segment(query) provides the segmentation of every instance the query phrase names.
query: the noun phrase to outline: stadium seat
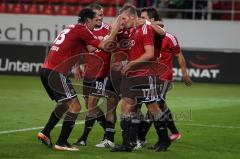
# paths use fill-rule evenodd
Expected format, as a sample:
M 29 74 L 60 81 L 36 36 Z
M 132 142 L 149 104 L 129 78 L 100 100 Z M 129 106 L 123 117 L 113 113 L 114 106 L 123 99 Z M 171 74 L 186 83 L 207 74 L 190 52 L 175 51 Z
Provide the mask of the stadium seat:
M 238 13 L 234 15 L 234 20 L 240 21 L 240 13 Z
M 27 10 L 27 12 L 25 13 L 30 14 L 39 14 L 40 13 L 39 10 L 39 6 L 36 4 L 30 4 L 32 5 L 28 5 Z
M 110 5 L 113 1 L 108 2 L 110 1 L 108 0 L 100 0 L 99 2 L 101 3 L 99 4 L 106 5 L 110 3 Z
M 49 1 L 47 0 L 35 0 L 36 3 L 47 3 Z
M 25 13 L 24 10 L 24 5 L 20 3 L 16 3 L 18 4 L 13 4 L 12 11 L 12 13 L 17 14 L 24 14 Z
M 65 1 L 63 0 L 50 0 L 51 3 L 63 3 Z
M 104 15 L 107 16 L 112 16 L 110 17 L 116 16 L 116 7 L 112 6 L 105 8 L 104 11 Z
M 231 18 L 231 14 L 225 13 L 224 13 L 220 15 L 220 19 L 223 20 L 230 20 Z
M 93 3 L 95 1 L 93 0 L 80 0 L 82 1 L 78 1 L 82 4 L 86 4 Z
M 79 6 L 74 6 L 73 11 L 73 15 L 78 15 L 78 13 L 84 8 L 82 6 L 78 5 Z
M 21 3 L 33 3 L 35 1 L 33 0 L 20 0 Z
M 232 2 L 228 1 L 230 2 L 226 1 L 222 1 L 224 2 L 221 2 L 221 9 L 224 10 L 231 10 L 232 8 Z
M 235 10 L 239 10 L 240 12 L 240 2 L 235 2 L 234 7 Z
M 66 0 L 65 2 L 69 4 L 78 4 L 79 2 L 79 0 Z
M 55 9 L 54 5 L 48 4 L 49 5 L 44 5 L 43 12 L 41 13 L 49 15 L 54 15 L 55 13 Z
M 10 3 L 16 3 L 20 1 L 18 0 L 5 0 L 5 2 Z
M 4 3 L 1 3 L 0 6 L 0 13 L 8 13 L 9 11 L 8 4 Z
M 69 6 L 65 5 L 61 5 L 58 10 L 58 14 L 56 15 L 71 15 L 71 10 Z
M 125 2 L 125 0 L 113 0 L 112 3 L 114 5 L 123 5 Z

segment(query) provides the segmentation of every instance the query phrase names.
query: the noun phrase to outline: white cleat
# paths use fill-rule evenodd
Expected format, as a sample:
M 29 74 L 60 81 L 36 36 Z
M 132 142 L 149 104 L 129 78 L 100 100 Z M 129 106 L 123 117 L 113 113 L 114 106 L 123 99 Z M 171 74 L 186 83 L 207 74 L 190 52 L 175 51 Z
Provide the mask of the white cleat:
M 146 144 L 146 141 L 137 140 L 137 144 L 134 148 L 134 150 L 142 149 Z
M 105 139 L 104 140 L 99 143 L 100 144 L 95 145 L 96 147 L 101 148 L 111 148 L 115 147 L 115 145 L 112 141 Z

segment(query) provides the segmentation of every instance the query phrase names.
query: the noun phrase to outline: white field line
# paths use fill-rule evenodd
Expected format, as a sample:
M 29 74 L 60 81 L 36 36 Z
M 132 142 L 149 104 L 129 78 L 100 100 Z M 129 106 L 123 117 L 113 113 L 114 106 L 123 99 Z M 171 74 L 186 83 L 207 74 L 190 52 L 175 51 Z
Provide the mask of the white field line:
M 0 131 L 0 135 L 5 134 L 9 134 L 19 132 L 24 132 L 36 130 L 40 130 L 44 128 L 42 127 L 33 127 L 31 128 L 27 128 L 12 130 Z M 76 125 L 79 125 L 85 123 L 83 121 L 81 122 L 77 122 Z M 62 125 L 63 124 L 58 124 L 54 127 L 61 127 Z
M 197 124 L 192 123 L 194 124 L 188 123 L 178 123 L 178 125 L 190 126 L 199 127 L 204 127 L 213 128 L 217 128 L 232 129 L 240 129 L 240 126 L 230 126 L 218 125 L 214 125 L 200 124 L 195 123 Z
M 197 127 L 201 127 L 216 128 L 232 129 L 240 129 L 240 127 L 238 126 L 232 126 L 216 125 L 210 125 L 200 124 L 182 123 L 178 123 L 178 125 L 190 126 Z M 9 134 L 19 132 L 25 132 L 29 131 L 38 130 L 42 129 L 44 127 L 32 127 L 34 128 L 30 128 L 18 129 L 14 130 L 0 131 L 0 135 L 7 134 Z M 78 122 L 75 124 L 79 125 L 84 123 L 83 121 L 82 122 Z M 58 127 L 62 126 L 62 124 L 57 124 L 56 127 Z

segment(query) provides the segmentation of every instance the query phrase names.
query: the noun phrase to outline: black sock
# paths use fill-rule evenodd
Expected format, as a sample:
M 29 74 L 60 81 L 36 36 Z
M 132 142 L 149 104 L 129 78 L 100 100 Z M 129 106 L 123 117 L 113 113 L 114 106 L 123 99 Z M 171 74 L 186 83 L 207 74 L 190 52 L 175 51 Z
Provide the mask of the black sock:
M 167 128 L 166 123 L 163 116 L 162 115 L 159 119 L 155 119 L 154 121 L 154 125 L 158 136 L 158 142 L 165 143 L 170 141 L 168 134 L 168 132 Z
M 110 140 L 110 141 L 114 142 L 115 127 L 115 123 L 110 122 L 106 121 L 106 129 L 105 130 L 104 139 Z
M 97 121 L 101 126 L 105 131 L 106 125 L 105 121 L 106 122 L 105 116 L 102 111 L 101 113 L 99 113 L 97 114 L 97 118 L 96 119 Z
M 149 130 L 150 129 L 153 122 L 153 116 L 148 112 L 147 111 L 146 117 L 142 120 L 141 121 L 139 127 L 138 135 L 138 139 L 142 141 L 146 141 L 146 137 Z
M 73 113 L 69 112 L 67 112 L 65 117 L 63 123 L 62 129 L 59 137 L 56 143 L 57 144 L 62 145 L 67 143 L 67 139 L 68 139 L 72 131 L 75 124 L 75 122 L 77 118 L 78 114 Z
M 52 112 L 48 121 L 44 128 L 41 132 L 47 136 L 49 137 L 50 135 L 51 130 L 52 130 L 59 121 L 63 115 L 67 110 L 68 106 L 67 108 L 65 105 L 60 105 L 56 106 L 55 110 Z
M 164 113 L 164 114 L 166 121 L 168 129 L 172 132 L 170 133 L 175 133 L 173 134 L 179 133 L 174 122 L 173 116 L 171 111 L 168 107 L 167 109 Z
M 85 120 L 85 124 L 84 131 L 82 135 L 79 139 L 79 141 L 85 141 L 86 143 L 89 134 L 90 132 L 91 131 L 96 119 L 93 117 L 86 116 Z
M 131 119 L 128 117 L 121 117 L 121 121 L 120 123 L 122 131 L 122 135 L 123 141 L 122 145 L 129 146 L 130 146 L 129 129 L 130 130 L 131 123 Z
M 139 118 L 138 120 L 137 117 L 132 117 L 131 122 L 130 130 L 129 134 L 130 142 L 132 145 L 133 146 L 135 146 L 137 142 L 137 136 L 139 128 L 140 122 Z

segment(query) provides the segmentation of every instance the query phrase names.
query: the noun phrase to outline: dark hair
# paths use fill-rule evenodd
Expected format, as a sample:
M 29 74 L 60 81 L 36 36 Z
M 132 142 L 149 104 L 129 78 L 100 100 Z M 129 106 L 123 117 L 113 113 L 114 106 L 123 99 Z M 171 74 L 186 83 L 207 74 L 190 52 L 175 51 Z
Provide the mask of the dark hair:
M 99 10 L 103 9 L 103 5 L 102 7 L 101 5 L 97 3 L 93 3 L 89 5 L 88 8 L 90 8 L 94 10 Z
M 154 21 L 162 20 L 161 19 L 156 8 L 150 7 L 146 8 L 144 8 L 141 10 L 141 14 L 143 12 L 147 12 L 147 14 L 150 19 L 153 18 L 154 18 Z
M 119 11 L 120 14 L 124 12 L 124 11 L 128 12 L 128 13 L 133 15 L 137 15 L 137 11 L 136 7 L 130 4 L 125 4 Z
M 93 19 L 94 18 L 96 14 L 92 9 L 89 8 L 85 8 L 83 9 L 79 12 L 78 19 L 79 17 L 78 22 L 79 23 L 83 24 L 87 21 L 88 17 L 89 19 Z

